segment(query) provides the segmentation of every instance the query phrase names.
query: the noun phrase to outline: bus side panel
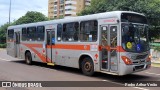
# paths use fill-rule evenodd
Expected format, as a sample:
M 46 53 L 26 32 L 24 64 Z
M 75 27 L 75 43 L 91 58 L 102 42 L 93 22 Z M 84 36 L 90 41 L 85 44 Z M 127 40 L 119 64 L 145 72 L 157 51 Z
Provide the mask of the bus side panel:
M 97 68 L 98 64 L 99 54 L 96 50 L 96 52 L 88 51 L 90 50 L 86 51 L 88 50 L 72 50 L 60 49 L 56 49 L 56 50 L 55 54 L 56 53 L 55 57 L 56 61 L 55 61 L 57 65 L 67 66 L 70 67 L 79 68 L 79 59 L 81 55 L 86 55 L 90 56 L 93 61 L 93 62 L 95 65 L 94 64 L 95 71 L 99 71 L 100 70 L 98 66 Z M 97 53 L 97 59 L 95 56 Z
M 21 47 L 22 51 L 21 49 L 21 55 L 22 59 L 25 59 L 25 53 L 26 51 L 30 51 L 30 52 L 32 56 L 32 61 L 42 62 L 46 62 L 45 58 L 45 54 L 43 52 L 42 44 L 37 44 L 29 43 L 31 44 L 24 43 L 20 45 L 22 46 Z
M 67 50 L 63 49 L 57 49 L 56 52 L 56 56 L 55 57 L 56 61 L 55 59 L 56 64 L 64 66 L 75 67 L 75 68 L 79 68 L 78 60 L 79 60 L 80 51 Z

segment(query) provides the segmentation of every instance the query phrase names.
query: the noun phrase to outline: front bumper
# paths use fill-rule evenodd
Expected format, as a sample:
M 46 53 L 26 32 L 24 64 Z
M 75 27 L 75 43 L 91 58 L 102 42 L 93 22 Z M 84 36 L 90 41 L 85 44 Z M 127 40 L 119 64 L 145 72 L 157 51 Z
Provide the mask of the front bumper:
M 136 65 L 127 65 L 123 63 L 122 62 L 119 69 L 119 73 L 117 74 L 122 75 L 124 75 L 133 73 L 145 70 L 149 69 L 151 66 L 151 62 L 147 62 L 142 64 Z

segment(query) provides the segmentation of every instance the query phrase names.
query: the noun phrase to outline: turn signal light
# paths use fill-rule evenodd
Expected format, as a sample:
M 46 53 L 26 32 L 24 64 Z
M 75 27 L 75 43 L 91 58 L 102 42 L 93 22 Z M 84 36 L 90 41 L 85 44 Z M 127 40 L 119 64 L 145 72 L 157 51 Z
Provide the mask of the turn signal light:
M 151 57 L 153 56 L 149 55 L 147 59 L 147 62 L 151 61 Z
M 121 57 L 125 64 L 127 65 L 131 65 L 132 63 L 132 62 L 128 57 L 124 56 Z

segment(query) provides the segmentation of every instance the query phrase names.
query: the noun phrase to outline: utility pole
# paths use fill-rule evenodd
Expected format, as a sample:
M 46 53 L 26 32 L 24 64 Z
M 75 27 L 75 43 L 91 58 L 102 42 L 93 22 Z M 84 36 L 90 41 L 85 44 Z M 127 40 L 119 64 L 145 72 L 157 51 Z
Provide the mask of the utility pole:
M 10 0 L 9 11 L 9 25 L 10 25 L 11 13 L 11 0 Z

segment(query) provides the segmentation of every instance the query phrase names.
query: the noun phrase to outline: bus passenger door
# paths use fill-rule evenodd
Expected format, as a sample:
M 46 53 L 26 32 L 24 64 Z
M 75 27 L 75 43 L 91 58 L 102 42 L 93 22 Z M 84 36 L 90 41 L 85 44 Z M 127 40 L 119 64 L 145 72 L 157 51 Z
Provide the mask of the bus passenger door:
M 53 56 L 54 58 L 53 52 L 53 48 L 55 44 L 55 33 L 54 29 L 47 29 L 47 31 L 46 36 L 47 34 L 46 39 L 47 37 L 46 42 L 47 40 L 46 45 L 46 62 L 51 64 L 52 62 L 53 64 Z
M 117 49 L 117 42 L 118 44 L 117 40 L 118 38 L 117 37 L 118 33 L 117 35 L 118 30 L 116 29 L 119 28 L 115 25 L 110 25 L 109 28 L 109 34 L 110 32 L 109 37 L 109 41 L 110 51 L 109 49 L 110 56 L 109 54 L 110 58 L 109 56 L 110 64 L 110 71 L 113 72 L 117 72 L 118 68 L 118 61 L 117 54 L 118 56 Z
M 14 39 L 15 39 L 14 43 L 15 49 L 15 57 L 18 57 L 19 59 L 20 55 L 20 32 L 15 32 L 14 35 Z
M 118 70 L 118 64 L 117 51 L 117 47 L 116 49 L 117 45 L 117 26 L 111 25 L 103 25 L 105 26 L 101 26 L 101 44 L 102 48 L 101 55 L 101 70 L 115 72 Z
M 108 25 L 104 25 L 106 26 L 101 26 L 101 44 L 102 48 L 101 53 L 101 70 L 109 71 L 109 64 L 110 66 L 108 58 L 109 57 L 108 52 L 109 52 L 108 48 L 109 44 L 108 37 L 109 39 L 108 35 L 109 31 L 108 30 Z

